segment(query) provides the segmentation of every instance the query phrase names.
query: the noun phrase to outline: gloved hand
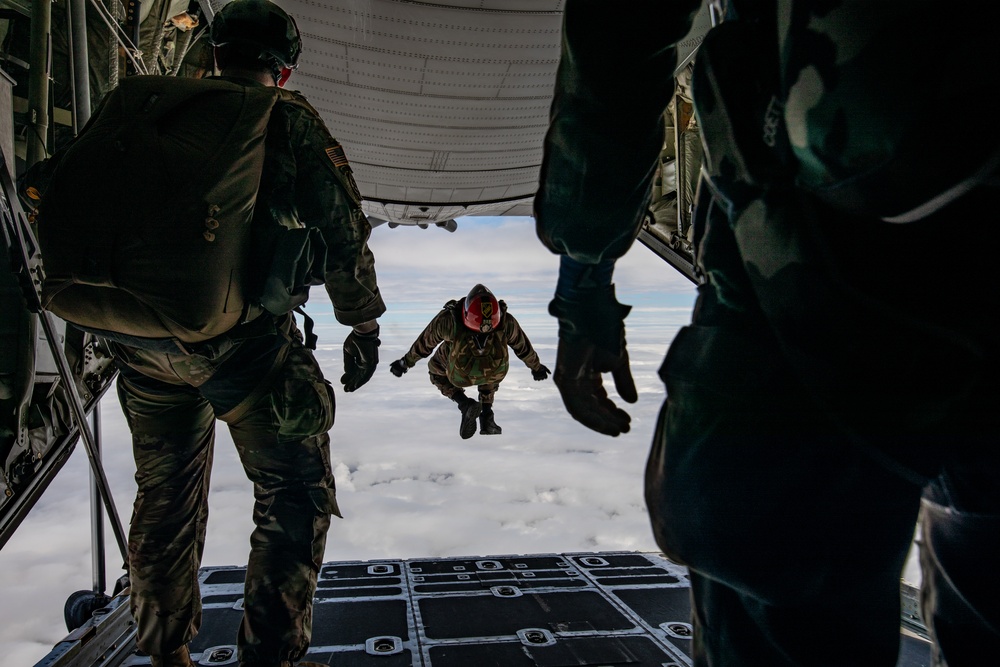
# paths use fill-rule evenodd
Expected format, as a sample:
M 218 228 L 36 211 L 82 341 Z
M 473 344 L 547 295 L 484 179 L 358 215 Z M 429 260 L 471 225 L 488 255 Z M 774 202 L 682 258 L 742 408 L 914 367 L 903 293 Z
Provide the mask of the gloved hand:
M 542 381 L 546 379 L 550 374 L 550 370 L 546 366 L 542 365 L 537 369 L 532 371 L 532 376 L 535 381 Z
M 380 344 L 378 326 L 372 332 L 364 334 L 353 331 L 348 335 L 343 344 L 344 364 L 345 374 L 340 378 L 346 392 L 353 392 L 369 381 L 373 375 L 379 361 L 378 348 Z
M 400 377 L 408 371 L 408 369 L 403 358 L 394 361 L 390 365 L 390 370 L 396 377 Z
M 610 400 L 602 382 L 602 373 L 611 373 L 618 394 L 625 402 L 634 403 L 638 400 L 636 387 L 630 371 L 626 347 L 624 321 L 631 308 L 616 302 L 613 285 L 578 290 L 573 302 L 557 295 L 549 305 L 549 313 L 559 319 L 559 340 L 556 365 L 553 379 L 559 390 L 567 410 L 573 418 L 589 428 L 603 434 L 614 436 L 629 432 L 631 416 Z

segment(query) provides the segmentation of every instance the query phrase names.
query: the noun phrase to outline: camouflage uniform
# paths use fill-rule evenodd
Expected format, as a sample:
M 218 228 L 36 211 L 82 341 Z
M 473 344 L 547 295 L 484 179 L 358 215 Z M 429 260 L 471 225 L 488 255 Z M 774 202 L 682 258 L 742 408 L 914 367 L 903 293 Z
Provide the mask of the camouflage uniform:
M 191 355 L 156 351 L 115 343 L 120 371 L 119 397 L 133 436 L 138 489 L 129 535 L 132 612 L 138 623 L 138 647 L 150 654 L 168 654 L 196 635 L 201 620 L 198 573 L 204 541 L 215 419 L 223 420 L 228 426 L 255 495 L 254 523 L 245 589 L 244 616 L 238 640 L 242 665 L 272 665 L 292 663 L 306 654 L 311 636 L 312 598 L 324 552 L 330 514 L 339 516 L 331 467 L 328 431 L 334 422 L 334 392 L 290 316 L 265 315 L 213 339 L 189 346 Z M 278 103 L 273 113 L 261 191 L 275 193 L 257 205 L 268 205 L 279 220 L 294 214 L 304 225 L 320 227 L 329 246 L 326 284 L 338 321 L 349 326 L 375 319 L 386 310 L 376 283 L 373 257 L 367 245 L 370 229 L 342 151 L 314 110 L 301 100 L 295 104 Z
M 466 387 L 477 386 L 482 405 L 489 406 L 493 404 L 496 391 L 509 370 L 508 345 L 533 372 L 542 369 L 542 364 L 530 341 L 515 318 L 507 312 L 505 303 L 500 301 L 501 322 L 498 328 L 487 334 L 477 334 L 463 324 L 460 300 L 448 302 L 426 327 L 402 359 L 407 368 L 412 368 L 420 360 L 434 354 L 427 365 L 431 381 L 446 398 L 453 399 Z M 484 339 L 482 345 L 476 343 L 476 337 Z
M 1000 579 L 992 572 L 1000 554 L 1000 438 L 997 334 L 992 321 L 1000 304 L 1000 287 L 990 261 L 1000 233 L 989 216 L 999 147 L 996 83 L 981 73 L 995 70 L 1000 53 L 990 42 L 997 10 L 990 6 L 973 26 L 935 3 L 798 2 L 733 2 L 739 11 L 709 33 L 697 54 L 693 85 L 695 107 L 705 144 L 705 172 L 695 217 L 698 266 L 704 275 L 692 322 L 675 337 L 660 373 L 668 387 L 646 472 L 646 497 L 657 542 L 668 556 L 690 567 L 696 665 L 895 665 L 899 648 L 899 577 L 922 506 L 922 612 L 935 641 L 934 664 L 971 665 L 1000 638 Z M 596 193 L 540 188 L 536 205 L 551 215 L 539 218 L 539 235 L 553 250 L 590 262 L 623 255 L 643 202 L 620 197 L 601 202 L 606 192 L 632 193 L 642 181 L 659 145 L 652 129 L 644 141 L 637 129 L 655 127 L 658 109 L 607 93 L 648 77 L 647 97 L 662 93 L 662 54 L 685 33 L 698 3 L 678 4 L 670 16 L 660 3 L 646 2 L 621 11 L 633 26 L 620 65 L 559 78 L 556 102 L 584 90 L 575 109 L 612 103 L 608 115 L 630 131 L 610 154 L 596 151 L 584 119 L 546 142 L 546 161 L 601 161 L 610 182 Z M 571 50 L 606 32 L 606 2 L 568 2 L 564 47 Z M 973 241 L 963 246 L 960 282 L 936 260 L 945 228 Z M 928 144 L 945 107 L 964 111 L 928 157 Z M 843 663 L 829 653 L 829 636 L 849 637 L 852 657 Z M 942 59 L 935 44 L 955 45 L 961 53 Z M 656 31 L 643 28 L 658 14 Z M 600 217 L 617 204 L 620 215 Z
M 342 147 L 330 134 L 317 112 L 299 95 L 296 104 L 276 104 L 268 130 L 268 152 L 259 191 L 269 193 L 266 203 L 278 221 L 294 217 L 306 225 L 320 228 L 328 246 L 325 288 L 333 304 L 336 318 L 340 323 L 349 326 L 375 319 L 386 311 L 377 285 L 374 256 L 368 246 L 371 227 L 361 208 L 361 197 Z M 287 147 L 283 150 L 270 150 L 274 145 Z

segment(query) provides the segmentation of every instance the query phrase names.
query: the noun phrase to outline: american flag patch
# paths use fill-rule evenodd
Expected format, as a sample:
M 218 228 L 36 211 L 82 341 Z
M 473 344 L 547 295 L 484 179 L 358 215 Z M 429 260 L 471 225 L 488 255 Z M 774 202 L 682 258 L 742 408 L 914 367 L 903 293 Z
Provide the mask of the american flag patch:
M 325 152 L 336 167 L 348 167 L 349 163 L 341 145 L 338 143 L 325 148 Z

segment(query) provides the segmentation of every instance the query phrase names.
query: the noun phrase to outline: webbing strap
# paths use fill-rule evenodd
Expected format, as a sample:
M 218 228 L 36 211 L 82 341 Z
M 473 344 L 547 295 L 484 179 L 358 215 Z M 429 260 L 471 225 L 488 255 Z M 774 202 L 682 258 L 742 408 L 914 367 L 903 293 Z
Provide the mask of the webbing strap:
M 314 332 L 314 320 L 306 314 L 302 306 L 298 306 L 293 310 L 302 316 L 304 321 L 305 347 L 311 350 L 315 350 L 318 342 L 318 337 Z

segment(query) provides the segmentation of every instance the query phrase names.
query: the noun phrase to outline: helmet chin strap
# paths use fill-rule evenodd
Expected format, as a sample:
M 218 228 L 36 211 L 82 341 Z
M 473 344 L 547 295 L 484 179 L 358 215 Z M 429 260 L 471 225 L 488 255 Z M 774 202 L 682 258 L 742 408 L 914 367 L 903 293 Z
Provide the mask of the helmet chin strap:
M 288 80 L 292 73 L 292 69 L 287 67 L 282 67 L 279 72 L 276 78 L 276 83 L 277 87 L 283 87 Z

